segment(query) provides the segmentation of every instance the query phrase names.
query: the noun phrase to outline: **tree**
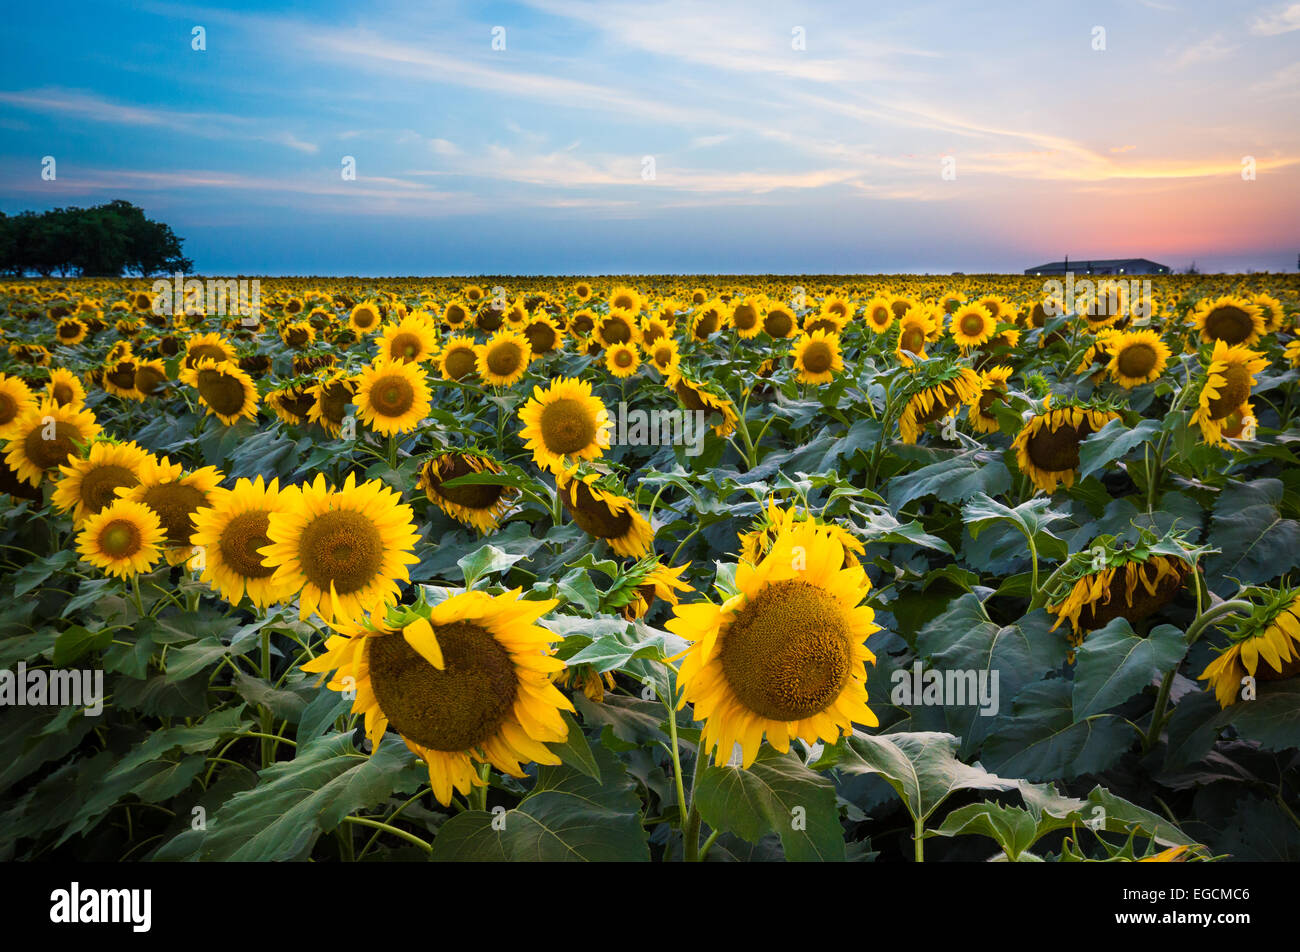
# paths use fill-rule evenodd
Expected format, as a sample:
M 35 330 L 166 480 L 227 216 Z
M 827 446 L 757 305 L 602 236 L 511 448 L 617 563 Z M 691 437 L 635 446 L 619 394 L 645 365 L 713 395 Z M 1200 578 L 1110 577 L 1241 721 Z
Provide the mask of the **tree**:
M 119 276 L 125 273 L 137 273 L 144 276 L 163 271 L 190 271 L 194 263 L 182 254 L 182 240 L 166 224 L 148 219 L 142 209 L 123 199 L 90 208 L 57 208 L 38 214 L 27 210 L 15 216 L 0 216 L 0 272 L 17 275 L 33 272 L 47 277 L 56 272 L 64 276 L 75 273 L 87 276 Z

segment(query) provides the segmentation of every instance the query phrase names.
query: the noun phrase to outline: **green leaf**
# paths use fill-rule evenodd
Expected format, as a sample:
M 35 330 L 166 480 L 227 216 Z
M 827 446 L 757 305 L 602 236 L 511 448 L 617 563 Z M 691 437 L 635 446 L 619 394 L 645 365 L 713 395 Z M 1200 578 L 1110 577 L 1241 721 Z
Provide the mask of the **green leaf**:
M 433 841 L 433 861 L 571 861 L 604 862 L 649 861 L 650 855 L 640 814 L 641 802 L 622 764 L 602 747 L 592 749 L 603 783 L 569 766 L 540 766 L 535 786 L 514 809 L 491 814 L 480 811 L 462 812 L 441 825 Z
M 1058 678 L 1038 682 L 1023 689 L 1014 701 L 1011 712 L 999 716 L 983 748 L 984 758 L 994 770 L 1032 780 L 1072 779 L 1082 774 L 1100 772 L 1114 765 L 1137 739 L 1133 727 L 1123 719 L 1112 715 L 1101 714 L 1075 720 L 1069 682 Z
M 567 712 L 561 711 L 561 716 L 568 726 L 568 735 L 565 743 L 552 743 L 547 746 L 560 757 L 565 764 L 581 772 L 599 783 L 601 779 L 600 769 L 583 730 Z
M 895 477 L 889 481 L 886 492 L 890 507 L 896 512 L 915 499 L 933 495 L 942 501 L 952 503 L 962 502 L 977 494 L 994 495 L 1007 491 L 1011 486 L 1011 476 L 1005 464 L 993 453 L 977 451 L 937 462 Z
M 1290 571 L 1300 564 L 1300 522 L 1281 517 L 1279 510 L 1283 497 L 1283 483 L 1276 479 L 1261 479 L 1250 482 L 1233 483 L 1224 488 L 1215 505 L 1207 543 L 1221 551 L 1206 558 L 1205 573 L 1207 584 L 1218 593 L 1225 596 L 1237 590 L 1236 581 L 1246 585 L 1267 582 Z
M 65 667 L 89 652 L 103 650 L 112 642 L 113 634 L 111 628 L 96 632 L 92 632 L 81 626 L 72 626 L 59 634 L 54 643 L 52 662 L 55 667 Z
M 1262 684 L 1255 700 L 1237 702 L 1222 711 L 1213 722 L 1216 727 L 1233 726 L 1241 737 L 1258 742 L 1264 749 L 1279 752 L 1300 747 L 1300 682 L 1293 678 L 1287 681 Z
M 790 861 L 843 861 L 845 857 L 844 840 L 833 786 L 827 778 L 811 770 L 791 753 L 781 754 L 765 746 L 749 769 L 730 766 L 708 766 L 702 773 L 693 799 L 703 819 L 710 827 L 732 833 L 751 843 L 756 843 L 764 834 L 775 833 L 780 837 L 786 859 Z
M 1132 428 L 1120 418 L 1109 422 L 1100 430 L 1088 436 L 1080 445 L 1079 455 L 1080 461 L 1078 478 L 1081 480 L 1123 457 L 1140 445 L 1151 442 L 1161 429 L 1161 420 L 1143 419 Z
M 1120 617 L 1113 620 L 1104 627 L 1088 634 L 1077 653 L 1072 703 L 1076 721 L 1106 711 L 1129 699 L 1152 682 L 1179 664 L 1187 648 L 1184 632 L 1170 625 L 1159 626 L 1143 638 L 1135 634 L 1126 619 Z
M 527 558 L 526 554 L 508 553 L 488 543 L 473 552 L 458 559 L 457 564 L 463 572 L 467 588 L 472 588 L 477 580 L 488 574 L 505 571 L 517 562 Z

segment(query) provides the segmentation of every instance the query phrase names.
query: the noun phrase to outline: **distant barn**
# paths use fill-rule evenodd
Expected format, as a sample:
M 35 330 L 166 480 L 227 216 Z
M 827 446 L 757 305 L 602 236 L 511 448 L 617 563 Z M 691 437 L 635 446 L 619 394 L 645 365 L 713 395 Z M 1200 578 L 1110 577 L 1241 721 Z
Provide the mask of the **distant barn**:
M 1169 267 L 1144 258 L 1126 258 L 1124 259 L 1079 259 L 1072 262 L 1067 259 L 1063 261 L 1050 262 L 1025 270 L 1025 275 L 1063 274 L 1068 271 L 1078 274 L 1113 275 L 1129 275 L 1168 274 L 1172 273 Z

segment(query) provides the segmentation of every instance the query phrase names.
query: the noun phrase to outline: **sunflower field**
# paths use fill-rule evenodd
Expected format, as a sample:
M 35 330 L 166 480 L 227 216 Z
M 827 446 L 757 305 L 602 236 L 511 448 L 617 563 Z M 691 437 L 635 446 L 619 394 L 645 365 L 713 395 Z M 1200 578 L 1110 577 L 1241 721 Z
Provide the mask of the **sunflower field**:
M 806 276 L 260 280 L 246 309 L 206 281 L 51 280 L 0 285 L 0 858 L 97 860 L 1182 861 L 1300 860 L 1300 283 L 1294 275 L 1170 275 L 1143 282 L 997 276 Z

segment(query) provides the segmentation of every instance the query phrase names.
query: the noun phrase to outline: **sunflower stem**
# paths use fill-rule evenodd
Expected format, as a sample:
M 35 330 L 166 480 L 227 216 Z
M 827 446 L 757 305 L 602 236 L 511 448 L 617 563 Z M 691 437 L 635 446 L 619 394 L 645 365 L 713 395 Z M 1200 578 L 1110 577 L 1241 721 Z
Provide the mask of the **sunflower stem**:
M 343 818 L 344 822 L 369 827 L 386 832 L 398 837 L 419 848 L 427 854 L 432 854 L 433 848 L 431 844 L 415 835 L 384 822 L 362 817 L 348 816 Z M 350 836 L 347 838 L 347 852 L 351 852 Z
M 261 731 L 262 735 L 261 744 L 261 761 L 263 770 L 269 766 L 275 755 L 275 747 L 269 737 L 273 735 L 274 720 L 272 712 L 268 706 L 263 704 L 260 710 Z M 271 684 L 271 656 L 270 631 L 264 626 L 261 632 L 261 664 L 263 680 Z
M 1164 717 L 1174 676 L 1177 672 L 1179 666 L 1175 665 L 1166 674 L 1161 684 L 1152 715 L 1152 719 L 1148 731 L 1143 740 L 1143 752 L 1145 753 L 1151 750 L 1157 740 L 1164 721 Z
M 920 816 L 914 817 L 914 856 L 915 862 L 920 863 L 924 862 L 924 818 Z
M 1186 639 L 1189 646 L 1195 643 L 1209 626 L 1222 617 L 1244 611 L 1248 612 L 1254 607 L 1252 603 L 1243 599 L 1234 599 L 1219 604 L 1206 609 L 1189 627 L 1186 632 Z
M 478 767 L 478 777 L 482 783 L 473 787 L 471 793 L 471 809 L 487 813 L 487 799 L 490 782 L 489 782 L 491 767 L 489 763 L 483 762 Z
M 665 703 L 668 713 L 668 717 L 670 740 L 670 747 L 674 770 L 674 779 L 678 803 L 679 817 L 679 824 L 684 831 L 688 820 L 688 812 L 684 787 L 679 745 L 676 712 L 671 694 L 669 698 L 665 699 Z M 670 668 L 669 686 L 671 691 L 672 680 Z

